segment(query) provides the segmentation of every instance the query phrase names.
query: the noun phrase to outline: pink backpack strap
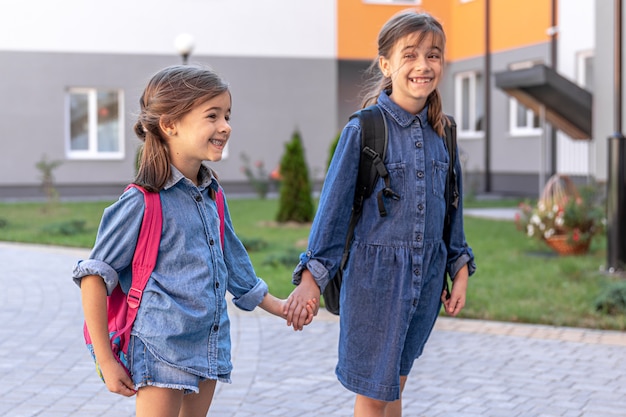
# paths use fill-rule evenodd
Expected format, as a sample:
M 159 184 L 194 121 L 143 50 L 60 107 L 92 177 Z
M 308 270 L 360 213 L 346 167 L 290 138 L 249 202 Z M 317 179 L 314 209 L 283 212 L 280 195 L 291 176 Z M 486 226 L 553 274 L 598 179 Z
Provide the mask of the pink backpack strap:
M 220 222 L 220 236 L 222 248 L 224 251 L 224 235 L 225 231 L 224 208 L 224 197 L 222 189 L 219 187 L 216 196 L 216 204 L 219 218 Z
M 131 327 L 135 319 L 145 287 L 155 267 L 161 238 L 162 226 L 162 210 L 160 196 L 158 192 L 150 192 L 137 184 L 131 184 L 125 189 L 136 188 L 144 195 L 145 205 L 143 220 L 133 258 L 132 265 L 132 280 L 131 287 L 127 295 L 128 308 L 127 313 L 126 328 L 119 331 L 123 334 L 127 329 Z M 127 352 L 127 345 L 130 338 L 126 338 L 124 352 Z

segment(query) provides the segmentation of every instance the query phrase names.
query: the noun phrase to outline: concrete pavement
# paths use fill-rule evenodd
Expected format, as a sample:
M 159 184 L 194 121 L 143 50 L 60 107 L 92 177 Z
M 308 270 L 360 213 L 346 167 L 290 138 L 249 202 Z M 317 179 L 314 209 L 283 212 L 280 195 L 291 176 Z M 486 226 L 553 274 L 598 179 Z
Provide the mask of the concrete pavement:
M 445 318 L 440 318 L 422 357 L 417 361 L 406 387 L 404 397 L 404 417 L 626 417 L 626 333 Z M 134 415 L 134 400 L 109 393 L 96 375 L 93 364 L 82 339 L 82 314 L 79 291 L 69 278 L 73 262 L 88 255 L 88 251 L 0 242 L 0 415 L 14 417 L 77 417 L 108 416 L 129 417 Z M 209 415 L 235 417 L 270 416 L 351 416 L 353 396 L 338 383 L 334 375 L 338 329 L 338 319 L 324 311 L 302 332 L 292 332 L 281 320 L 262 311 L 247 313 L 231 307 L 234 370 L 232 384 L 219 384 Z

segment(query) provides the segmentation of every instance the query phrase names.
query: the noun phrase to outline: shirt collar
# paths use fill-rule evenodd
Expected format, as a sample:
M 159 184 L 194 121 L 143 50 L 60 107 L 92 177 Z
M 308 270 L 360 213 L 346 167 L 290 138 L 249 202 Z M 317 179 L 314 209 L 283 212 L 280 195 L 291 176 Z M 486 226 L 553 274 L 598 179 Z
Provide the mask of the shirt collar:
M 391 100 L 389 96 L 390 90 L 384 90 L 379 96 L 377 102 L 391 117 L 395 119 L 398 124 L 404 127 L 408 126 L 417 118 L 419 121 L 421 126 L 424 127 L 428 125 L 428 104 L 416 115 L 412 114 L 401 108 L 401 107 Z
M 200 168 L 198 176 L 200 180 L 197 188 L 202 190 L 207 187 L 211 187 L 213 190 L 218 191 L 218 184 L 216 179 L 214 176 L 212 171 L 203 164 L 202 164 Z M 170 165 L 171 171 L 170 177 L 166 183 L 163 189 L 168 189 L 172 187 L 181 181 L 188 181 L 191 185 L 193 182 L 185 177 L 174 165 Z

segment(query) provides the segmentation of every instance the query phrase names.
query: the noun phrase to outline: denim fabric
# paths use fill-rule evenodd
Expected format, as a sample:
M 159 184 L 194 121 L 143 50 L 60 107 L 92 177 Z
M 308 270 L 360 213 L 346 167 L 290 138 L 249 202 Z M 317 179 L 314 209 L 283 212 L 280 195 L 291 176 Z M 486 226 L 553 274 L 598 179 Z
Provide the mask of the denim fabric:
M 246 251 L 233 229 L 226 201 L 225 206 L 225 250 L 220 246 L 219 221 L 216 205 L 209 195 L 209 188 L 217 189 L 218 185 L 203 166 L 200 185 L 196 186 L 172 166 L 172 176 L 160 194 L 163 213 L 163 227 L 157 263 L 144 291 L 137 317 L 133 326 L 132 335 L 140 337 L 154 355 L 177 368 L 205 378 L 216 379 L 231 372 L 229 323 L 225 294 L 227 290 L 233 294 L 235 305 L 245 310 L 252 310 L 260 303 L 268 290 L 266 284 L 256 276 Z M 88 260 L 79 261 L 74 268 L 73 277 L 78 286 L 82 277 L 94 274 L 103 277 L 109 292 L 119 283 L 126 292 L 131 284 L 131 263 L 143 216 L 144 197 L 137 189 L 130 189 L 123 194 L 118 201 L 105 210 L 94 247 Z
M 199 393 L 199 383 L 206 379 L 171 366 L 162 360 L 156 357 L 138 337 L 132 335 L 129 345 L 129 349 L 130 367 L 135 391 L 146 386 L 151 386 L 181 390 L 186 394 L 193 393 Z M 224 382 L 229 382 L 228 376 Z
M 383 92 L 377 101 L 386 117 L 389 131 L 389 140 L 385 162 L 391 181 L 391 187 L 400 197 L 399 201 L 383 197 L 388 216 L 380 218 L 376 195 L 384 186 L 383 179 L 379 180 L 371 196 L 364 202 L 362 215 L 355 229 L 349 259 L 345 269 L 341 297 L 339 359 L 336 372 L 341 383 L 352 391 L 388 402 L 399 398 L 399 376 L 408 374 L 414 359 L 420 355 L 439 312 L 444 270 L 454 276 L 462 266 L 468 264 L 470 276 L 475 270 L 474 256 L 466 241 L 463 228 L 462 205 L 453 213 L 450 244 L 447 248 L 442 238 L 446 205 L 445 194 L 449 156 L 444 142 L 427 122 L 427 107 L 416 116 L 406 112 L 394 103 Z M 322 190 L 319 207 L 312 226 L 308 250 L 302 254 L 293 275 L 293 283 L 299 284 L 302 268 L 310 270 L 322 290 L 339 267 L 348 228 L 359 162 L 361 130 L 357 119 L 352 119 L 343 130 Z M 461 167 L 457 163 L 459 190 L 462 196 Z

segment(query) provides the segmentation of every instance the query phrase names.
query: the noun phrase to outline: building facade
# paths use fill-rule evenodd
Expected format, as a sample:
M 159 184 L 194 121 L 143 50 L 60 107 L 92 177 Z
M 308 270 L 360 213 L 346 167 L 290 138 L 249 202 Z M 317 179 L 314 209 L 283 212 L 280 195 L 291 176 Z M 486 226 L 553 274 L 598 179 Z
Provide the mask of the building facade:
M 180 33 L 192 34 L 196 45 L 188 61 L 212 66 L 231 84 L 233 99 L 233 131 L 226 158 L 214 166 L 227 190 L 246 190 L 247 180 L 241 170 L 243 153 L 271 170 L 278 164 L 286 143 L 296 129 L 301 132 L 311 176 L 318 184 L 323 180 L 330 144 L 352 113 L 359 108 L 364 72 L 376 57 L 376 38 L 381 25 L 394 14 L 410 6 L 426 10 L 441 21 L 447 34 L 446 67 L 441 88 L 445 112 L 456 117 L 467 192 L 536 196 L 550 173 L 557 172 L 606 181 L 606 137 L 611 134 L 610 99 L 610 68 L 594 66 L 599 54 L 610 59 L 612 26 L 604 23 L 612 10 L 610 2 L 534 0 L 322 0 L 299 2 L 291 0 L 268 0 L 260 2 L 245 0 L 159 0 L 111 1 L 105 5 L 75 0 L 58 3 L 35 0 L 6 0 L 0 6 L 4 24 L 0 26 L 0 117 L 4 152 L 0 153 L 0 198 L 41 196 L 41 171 L 35 167 L 41 160 L 62 162 L 53 172 L 61 196 L 116 195 L 133 178 L 138 141 L 132 132 L 139 96 L 150 74 L 165 66 L 182 62 L 173 45 Z M 559 129 L 555 134 L 545 115 L 526 106 L 497 85 L 496 75 L 540 65 L 552 68 L 561 76 L 593 94 L 593 131 L 588 138 L 575 140 Z

